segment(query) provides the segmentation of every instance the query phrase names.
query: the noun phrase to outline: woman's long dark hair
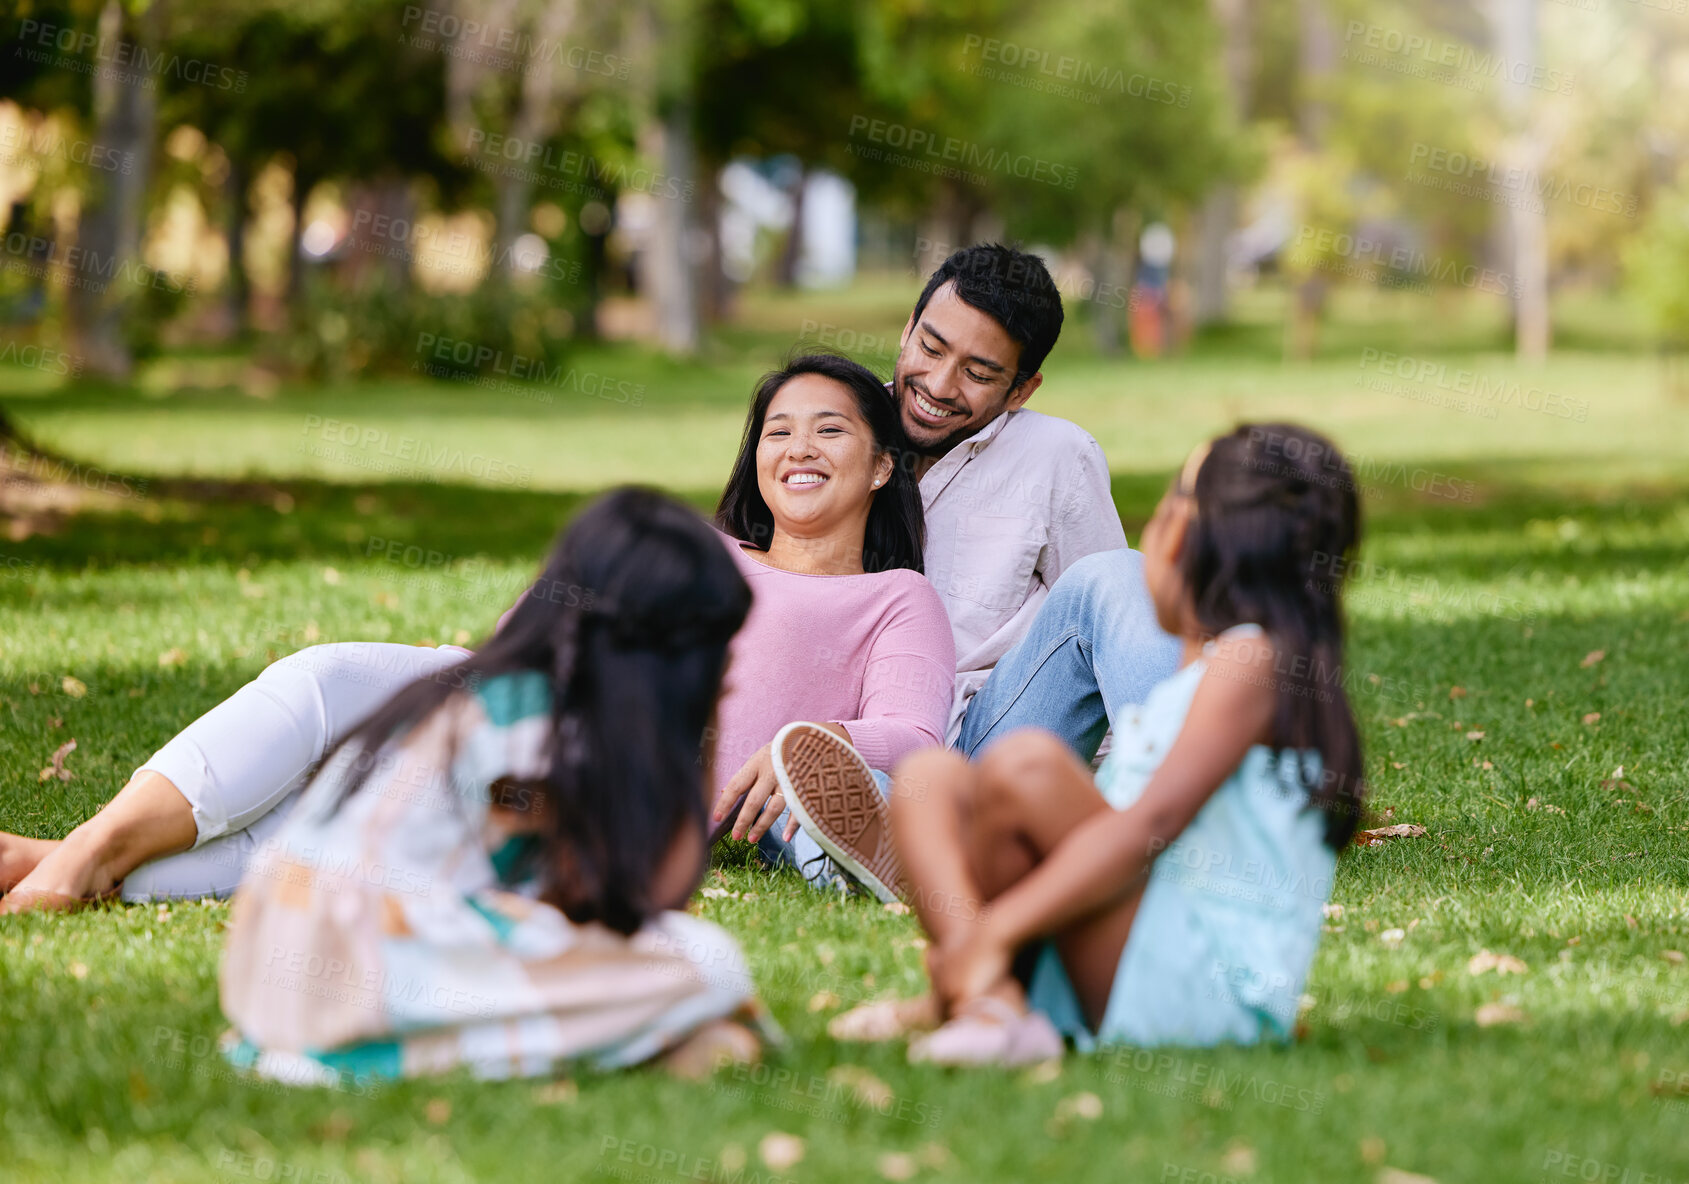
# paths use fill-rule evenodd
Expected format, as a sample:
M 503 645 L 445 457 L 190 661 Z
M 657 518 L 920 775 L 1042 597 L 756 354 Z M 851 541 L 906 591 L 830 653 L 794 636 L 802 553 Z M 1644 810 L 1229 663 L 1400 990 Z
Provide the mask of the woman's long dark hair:
M 653 881 L 676 836 L 695 831 L 702 875 L 706 809 L 699 757 L 720 688 L 730 641 L 750 610 L 751 592 L 720 539 L 696 512 L 654 491 L 623 487 L 587 507 L 556 543 L 541 577 L 532 584 L 502 627 L 462 663 L 401 690 L 343 741 L 371 754 L 430 715 L 453 695 L 498 675 L 535 670 L 550 682 L 549 769 L 543 784 L 543 897 L 576 923 L 597 922 L 630 934 L 667 902 L 653 901 Z M 368 768 L 351 780 L 347 795 L 360 789 Z
M 1194 480 L 1196 511 L 1184 543 L 1183 576 L 1192 595 L 1199 626 L 1214 634 L 1241 623 L 1259 623 L 1275 644 L 1278 699 L 1273 742 L 1277 749 L 1313 749 L 1321 753 L 1322 773 L 1319 783 L 1308 787 L 1311 806 L 1326 814 L 1326 843 L 1340 850 L 1353 836 L 1364 792 L 1362 755 L 1357 727 L 1344 686 L 1342 584 L 1361 529 L 1357 491 L 1350 464 L 1329 440 L 1306 428 L 1285 424 L 1246 424 L 1214 441 Z
M 765 374 L 754 391 L 741 446 L 715 514 L 716 525 L 724 532 L 765 551 L 773 538 L 774 518 L 758 487 L 756 454 L 768 408 L 777 393 L 791 378 L 813 373 L 836 381 L 853 395 L 859 412 L 870 428 L 877 451 L 891 451 L 894 463 L 887 485 L 870 495 L 872 501 L 864 537 L 863 566 L 868 573 L 903 568 L 922 572 L 925 529 L 922 502 L 913 466 L 916 458 L 908 444 L 894 397 L 869 369 L 847 358 L 826 354 L 808 354 L 791 359 L 782 369 Z

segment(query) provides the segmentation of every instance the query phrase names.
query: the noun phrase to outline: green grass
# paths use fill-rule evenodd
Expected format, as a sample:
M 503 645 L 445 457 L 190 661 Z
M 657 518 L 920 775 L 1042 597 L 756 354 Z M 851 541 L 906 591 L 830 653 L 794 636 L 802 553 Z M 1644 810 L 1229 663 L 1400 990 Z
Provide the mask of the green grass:
M 1368 539 L 1352 595 L 1354 703 L 1366 737 L 1373 809 L 1427 826 L 1427 837 L 1345 854 L 1333 898 L 1343 907 L 1313 966 L 1303 1037 L 1291 1047 L 1068 1058 L 1057 1076 L 912 1069 L 896 1049 L 834 1045 L 824 1023 L 844 1005 L 922 986 L 917 926 L 862 900 L 832 900 L 729 856 L 711 878 L 738 895 L 697 901 L 738 936 L 791 1045 L 755 1075 L 689 1086 L 646 1072 L 583 1079 L 572 1095 L 533 1082 L 481 1085 L 459 1079 L 392 1085 L 369 1096 L 266 1088 L 235 1078 L 214 1053 L 223 905 L 142 907 L 0 922 L 0 1160 L 6 1180 L 162 1180 L 877 1179 L 880 1154 L 915 1155 L 920 1180 L 1373 1180 L 1386 1165 L 1446 1181 L 1680 1180 L 1689 1175 L 1689 966 L 1672 953 L 1689 951 L 1689 410 L 1662 395 L 1650 363 L 1596 349 L 1555 359 L 1540 381 L 1591 403 L 1584 423 L 1504 407 L 1492 421 L 1356 386 L 1359 350 L 1296 369 L 1219 350 L 1157 366 L 1097 360 L 1077 338 L 1037 399 L 1103 438 L 1116 469 L 1116 500 L 1134 538 L 1169 470 L 1201 435 L 1239 416 L 1296 415 L 1331 431 L 1369 466 Z M 618 349 L 583 354 L 579 364 L 647 384 L 641 408 L 405 383 L 281 391 L 267 400 L 219 389 L 186 390 L 161 366 L 154 396 L 4 380 L 7 407 L 39 437 L 92 465 L 155 478 L 146 499 L 119 499 L 21 543 L 0 543 L 0 828 L 55 837 L 86 816 L 169 734 L 282 655 L 317 640 L 445 641 L 486 631 L 585 492 L 611 480 L 649 480 L 707 504 L 731 452 L 748 383 L 805 317 L 871 334 L 897 328 L 894 302 L 871 289 L 793 309 L 755 302 L 707 360 L 684 367 Z M 361 466 L 297 453 L 305 415 L 331 415 L 532 468 L 525 484 Z M 862 1066 L 890 1087 L 894 1101 L 867 1107 L 827 1076 L 843 1065 Z M 760 1163 L 758 1142 L 775 1130 L 808 1140 L 803 1162 L 776 1174 Z M 1437 359 L 1512 374 L 1479 336 Z M 74 736 L 73 782 L 38 781 L 55 747 Z M 1524 974 L 1467 973 L 1481 948 L 1522 959 Z M 1475 1018 L 1491 1002 L 1516 1006 L 1523 1019 L 1484 1027 Z M 1093 1120 L 1072 1099 L 1088 1092 L 1102 1100 Z

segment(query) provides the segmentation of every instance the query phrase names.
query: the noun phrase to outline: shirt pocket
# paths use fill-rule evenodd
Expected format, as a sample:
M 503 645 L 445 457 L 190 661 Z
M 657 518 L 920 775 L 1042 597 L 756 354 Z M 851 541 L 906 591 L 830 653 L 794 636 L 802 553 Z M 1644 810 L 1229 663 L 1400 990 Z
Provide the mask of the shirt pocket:
M 962 519 L 956 532 L 951 570 L 951 595 L 997 613 L 1012 615 L 1027 599 L 1040 554 L 1047 540 L 1047 527 L 1041 522 L 1018 516 L 976 514 Z

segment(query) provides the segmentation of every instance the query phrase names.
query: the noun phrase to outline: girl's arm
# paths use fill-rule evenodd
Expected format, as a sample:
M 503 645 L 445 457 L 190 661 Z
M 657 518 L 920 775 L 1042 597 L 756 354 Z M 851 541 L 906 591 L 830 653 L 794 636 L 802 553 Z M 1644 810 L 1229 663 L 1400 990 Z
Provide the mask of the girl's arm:
M 1254 638 L 1239 645 L 1219 645 L 1209 659 L 1182 729 L 1137 802 L 1124 811 L 1102 811 L 1073 829 L 1027 876 L 992 901 L 990 918 L 979 937 L 999 951 L 1010 953 L 1031 940 L 1060 932 L 1078 921 L 1123 899 L 1140 882 L 1156 855 L 1172 842 L 1241 762 L 1251 746 L 1270 741 L 1277 696 L 1271 674 L 1271 647 Z

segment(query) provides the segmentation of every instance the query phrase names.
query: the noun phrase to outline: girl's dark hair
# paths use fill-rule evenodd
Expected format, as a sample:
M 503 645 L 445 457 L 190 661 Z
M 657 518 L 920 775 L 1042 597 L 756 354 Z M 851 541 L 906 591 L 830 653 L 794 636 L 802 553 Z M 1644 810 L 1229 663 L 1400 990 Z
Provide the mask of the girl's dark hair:
M 628 935 L 668 903 L 653 900 L 653 880 L 677 836 L 695 832 L 702 875 L 706 810 L 699 756 L 720 688 L 729 643 L 750 610 L 751 592 L 721 540 L 696 512 L 652 490 L 623 487 L 584 509 L 554 547 L 541 576 L 532 584 L 501 627 L 462 663 L 405 687 L 343 741 L 371 753 L 421 722 L 456 693 L 499 675 L 535 670 L 550 682 L 549 769 L 542 784 L 543 897 L 576 923 L 599 922 Z M 368 774 L 365 767 L 345 792 L 355 794 Z
M 1330 441 L 1307 428 L 1286 424 L 1246 424 L 1214 441 L 1194 480 L 1196 510 L 1185 541 L 1182 574 L 1192 595 L 1198 624 L 1212 634 L 1245 622 L 1261 625 L 1283 656 L 1274 669 L 1278 698 L 1273 741 L 1277 749 L 1313 749 L 1321 754 L 1322 772 L 1318 785 L 1308 786 L 1310 805 L 1326 814 L 1325 842 L 1340 850 L 1354 835 L 1364 791 L 1359 732 L 1344 688 L 1342 584 L 1360 529 L 1357 489 L 1349 463 Z
M 721 531 L 765 550 L 773 538 L 774 519 L 757 483 L 756 452 L 769 406 L 782 387 L 793 378 L 808 374 L 824 376 L 844 386 L 854 397 L 859 413 L 868 424 L 877 450 L 892 452 L 894 463 L 888 483 L 873 493 L 864 541 L 863 566 L 868 573 L 902 568 L 923 572 L 924 514 L 914 466 L 915 454 L 910 450 L 897 406 L 881 380 L 867 368 L 847 358 L 828 354 L 808 354 L 791 359 L 783 368 L 763 375 L 754 392 L 741 445 L 714 517 Z

